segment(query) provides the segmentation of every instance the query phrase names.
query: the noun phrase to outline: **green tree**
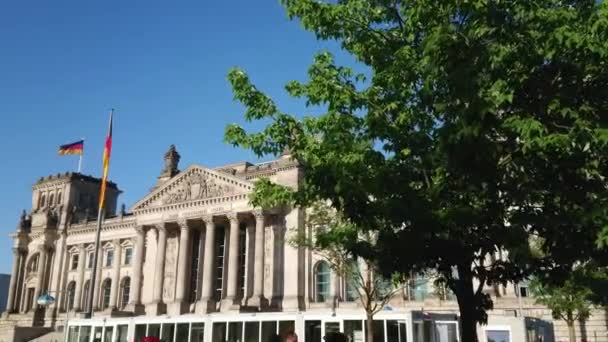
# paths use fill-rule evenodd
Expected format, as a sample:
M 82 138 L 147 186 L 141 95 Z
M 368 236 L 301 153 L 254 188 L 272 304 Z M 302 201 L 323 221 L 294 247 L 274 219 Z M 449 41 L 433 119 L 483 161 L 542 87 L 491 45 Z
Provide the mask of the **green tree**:
M 520 280 L 531 268 L 547 274 L 566 275 L 575 261 L 597 258 L 598 246 L 608 240 L 600 231 L 608 226 L 607 186 L 604 175 L 608 174 L 608 62 L 608 4 L 584 1 L 339 0 L 331 3 L 314 0 L 282 0 L 288 14 L 321 39 L 333 39 L 369 69 L 369 78 L 337 64 L 327 51 L 316 55 L 307 82 L 290 81 L 285 88 L 292 97 L 305 99 L 308 105 L 322 108 L 324 112 L 316 117 L 301 117 L 281 111 L 271 99 L 254 86 L 244 71 L 234 68 L 228 75 L 236 99 L 246 106 L 245 117 L 248 121 L 265 120 L 266 128 L 252 133 L 237 125 L 228 125 L 225 140 L 263 156 L 289 149 L 303 171 L 303 179 L 296 189 L 280 187 L 263 178 L 258 182 L 251 202 L 264 207 L 287 203 L 303 207 L 324 199 L 358 228 L 377 233 L 377 243 L 370 245 L 358 244 L 353 252 L 367 259 L 377 258 L 384 273 L 434 270 L 457 297 L 461 316 L 462 340 L 477 342 L 476 325 L 487 320 L 486 310 L 492 308 L 491 298 L 482 292 L 483 286 Z M 531 236 L 542 236 L 543 259 L 532 259 L 525 243 Z M 511 257 L 496 261 L 488 256 L 504 249 Z
M 559 286 L 548 284 L 544 284 L 537 279 L 532 280 L 530 284 L 532 292 L 538 303 L 545 305 L 551 310 L 554 319 L 560 319 L 565 321 L 568 327 L 570 342 L 576 342 L 575 322 L 580 321 L 586 321 L 590 315 L 591 305 L 590 299 L 592 292 L 589 288 L 579 283 L 574 275 Z
M 291 243 L 297 247 L 303 247 L 313 252 L 325 260 L 339 277 L 347 282 L 346 292 L 353 291 L 352 295 L 359 301 L 366 313 L 366 341 L 374 342 L 374 331 L 373 318 L 403 288 L 403 283 L 397 275 L 388 280 L 378 271 L 374 260 L 370 259 L 358 258 L 352 252 L 363 241 L 368 245 L 373 245 L 374 239 L 372 234 L 357 228 L 327 203 L 319 201 L 312 204 L 307 210 L 306 231 L 298 231 Z M 340 300 L 339 295 L 332 299 L 335 310 L 336 301 Z

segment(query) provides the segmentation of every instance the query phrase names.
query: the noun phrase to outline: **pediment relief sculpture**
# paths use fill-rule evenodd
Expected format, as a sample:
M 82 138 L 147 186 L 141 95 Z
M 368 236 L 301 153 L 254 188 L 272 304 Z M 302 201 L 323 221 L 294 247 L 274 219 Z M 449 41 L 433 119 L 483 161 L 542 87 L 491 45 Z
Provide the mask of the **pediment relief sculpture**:
M 136 210 L 198 200 L 247 193 L 253 189 L 253 184 L 245 180 L 240 179 L 236 177 L 198 166 L 194 165 L 185 170 L 167 182 L 167 184 L 154 191 L 134 205 L 132 210 Z
M 218 182 L 207 175 L 200 173 L 193 173 L 191 176 L 183 180 L 181 184 L 171 191 L 166 193 L 162 198 L 162 204 L 171 204 L 193 200 L 216 197 L 223 196 L 235 193 L 234 187 L 224 184 Z

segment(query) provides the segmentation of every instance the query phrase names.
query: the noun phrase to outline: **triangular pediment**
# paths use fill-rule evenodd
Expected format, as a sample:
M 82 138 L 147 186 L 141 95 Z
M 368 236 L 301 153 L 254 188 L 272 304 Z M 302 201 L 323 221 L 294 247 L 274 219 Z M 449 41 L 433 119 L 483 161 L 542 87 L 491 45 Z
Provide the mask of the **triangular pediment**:
M 197 165 L 192 165 L 159 187 L 155 189 L 132 207 L 130 211 L 136 211 L 149 208 L 161 207 L 178 203 L 196 201 L 212 198 L 216 198 L 248 193 L 253 190 L 253 183 L 222 172 L 217 171 Z

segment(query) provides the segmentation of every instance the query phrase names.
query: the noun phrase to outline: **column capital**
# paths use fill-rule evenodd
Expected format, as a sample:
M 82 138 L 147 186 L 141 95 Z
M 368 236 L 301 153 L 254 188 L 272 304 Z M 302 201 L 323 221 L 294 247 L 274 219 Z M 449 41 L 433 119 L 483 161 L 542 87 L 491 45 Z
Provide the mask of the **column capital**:
M 230 222 L 231 223 L 237 223 L 239 222 L 238 215 L 236 212 L 229 212 L 231 213 L 227 213 L 226 216 Z
M 156 228 L 160 233 L 161 231 L 166 233 L 166 226 L 164 222 L 162 223 L 158 223 L 153 225 L 155 229 Z
M 135 231 L 139 234 L 145 234 L 145 227 L 140 225 L 135 227 Z
M 44 252 L 42 251 L 47 252 L 49 250 L 48 246 L 45 245 L 45 244 L 41 244 L 37 246 L 36 249 L 39 252 Z
M 203 222 L 207 225 L 214 224 L 214 222 L 213 215 L 204 215 L 202 218 Z
M 177 223 L 181 230 L 188 230 L 189 228 L 188 220 L 185 218 L 178 218 Z
M 265 215 L 265 213 L 263 209 L 258 209 L 260 208 L 252 210 L 252 213 L 256 220 L 264 219 Z
M 120 246 L 120 239 L 113 239 L 112 242 L 115 247 Z

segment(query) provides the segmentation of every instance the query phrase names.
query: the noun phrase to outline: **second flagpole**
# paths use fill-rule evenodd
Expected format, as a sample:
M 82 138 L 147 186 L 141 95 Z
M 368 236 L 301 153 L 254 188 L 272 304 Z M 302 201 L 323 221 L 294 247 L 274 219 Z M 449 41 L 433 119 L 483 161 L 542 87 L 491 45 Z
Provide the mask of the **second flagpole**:
M 106 138 L 106 144 L 104 149 L 103 174 L 101 182 L 100 199 L 98 209 L 97 223 L 95 239 L 95 246 L 90 287 L 88 294 L 87 303 L 85 310 L 84 317 L 89 319 L 92 318 L 94 310 L 94 303 L 95 289 L 97 288 L 96 283 L 98 281 L 97 276 L 99 269 L 98 261 L 100 257 L 100 239 L 102 223 L 105 216 L 104 214 L 105 190 L 109 166 L 109 160 L 111 151 L 112 135 L 112 121 L 114 110 L 112 109 L 110 116 L 108 135 Z

